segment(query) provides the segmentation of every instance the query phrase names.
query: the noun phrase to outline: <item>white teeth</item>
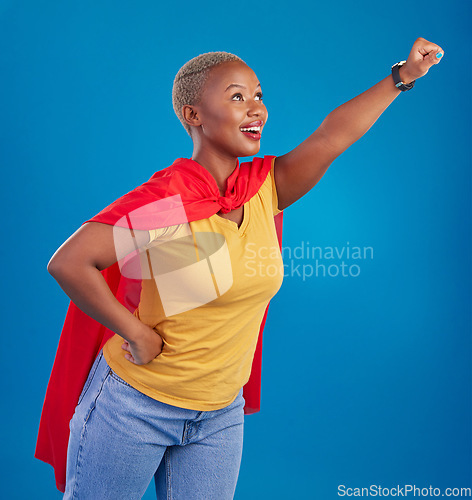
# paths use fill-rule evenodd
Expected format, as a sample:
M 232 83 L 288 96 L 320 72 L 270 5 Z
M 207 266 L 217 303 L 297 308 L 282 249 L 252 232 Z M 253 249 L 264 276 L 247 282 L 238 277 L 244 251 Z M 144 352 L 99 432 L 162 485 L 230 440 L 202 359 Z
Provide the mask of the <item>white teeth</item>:
M 261 128 L 260 126 L 256 126 L 258 127 L 244 128 L 240 128 L 241 131 L 246 131 L 256 133 L 260 132 Z

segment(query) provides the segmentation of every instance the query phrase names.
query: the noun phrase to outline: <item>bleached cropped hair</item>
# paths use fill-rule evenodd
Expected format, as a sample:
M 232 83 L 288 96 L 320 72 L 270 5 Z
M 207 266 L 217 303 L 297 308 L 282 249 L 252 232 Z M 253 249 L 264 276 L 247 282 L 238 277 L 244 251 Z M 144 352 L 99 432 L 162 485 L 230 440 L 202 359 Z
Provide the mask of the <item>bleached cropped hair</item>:
M 182 113 L 182 107 L 185 105 L 197 105 L 200 100 L 203 88 L 212 68 L 222 63 L 230 61 L 239 61 L 245 63 L 241 58 L 231 53 L 221 51 L 217 52 L 210 52 L 198 55 L 183 65 L 176 74 L 173 85 L 172 96 L 174 111 L 191 138 L 191 128 L 184 119 Z

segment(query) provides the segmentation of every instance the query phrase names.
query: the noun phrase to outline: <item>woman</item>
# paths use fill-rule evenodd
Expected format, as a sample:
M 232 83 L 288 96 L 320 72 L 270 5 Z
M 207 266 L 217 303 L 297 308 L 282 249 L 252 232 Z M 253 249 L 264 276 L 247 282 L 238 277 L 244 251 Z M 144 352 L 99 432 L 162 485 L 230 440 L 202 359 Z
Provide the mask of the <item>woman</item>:
M 261 85 L 253 71 L 237 56 L 224 52 L 204 53 L 185 64 L 176 75 L 173 91 L 174 110 L 194 143 L 192 159 L 180 159 L 82 225 L 55 253 L 47 268 L 78 308 L 114 333 L 99 352 L 88 375 L 70 423 L 65 498 L 94 499 L 141 498 L 154 475 L 158 498 L 194 499 L 233 498 L 241 461 L 245 399 L 242 388 L 248 381 L 267 304 L 281 286 L 283 274 L 275 217 L 310 190 L 319 180 L 335 158 L 362 136 L 394 99 L 439 61 L 444 51 L 438 46 L 418 37 L 405 64 L 395 66 L 391 75 L 330 113 L 315 132 L 291 152 L 277 158 L 268 156 L 239 165 L 238 157 L 254 156 L 259 152 L 261 133 L 269 116 L 263 102 Z M 126 280 L 143 284 L 135 307 L 124 307 L 100 272 L 117 265 Z M 274 249 L 262 255 L 248 250 L 250 244 Z

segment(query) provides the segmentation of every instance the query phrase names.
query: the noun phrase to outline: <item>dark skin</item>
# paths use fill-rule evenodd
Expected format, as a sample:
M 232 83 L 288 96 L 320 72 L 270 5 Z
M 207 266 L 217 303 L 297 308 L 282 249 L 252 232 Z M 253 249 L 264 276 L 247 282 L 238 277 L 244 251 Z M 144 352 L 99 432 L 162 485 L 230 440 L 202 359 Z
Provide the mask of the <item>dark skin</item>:
M 114 242 L 113 226 L 92 222 L 83 225 L 55 252 L 48 265 L 48 270 L 75 304 L 87 314 L 125 339 L 122 346 L 127 360 L 136 364 L 147 364 L 162 351 L 163 341 L 156 331 L 143 323 L 117 301 L 100 272 L 134 249 L 124 246 L 117 255 Z M 198 105 L 185 105 L 182 110 L 184 118 L 191 128 L 194 147 L 192 158 L 206 169 L 214 177 L 222 195 L 225 191 L 226 180 L 236 167 L 238 158 L 257 155 L 260 148 L 260 140 L 250 139 L 241 132 L 240 127 L 257 120 L 263 121 L 262 130 L 267 122 L 268 112 L 261 98 L 261 85 L 254 72 L 244 63 L 232 61 L 219 65 L 212 69 Z M 390 74 L 374 86 L 332 111 L 312 134 L 293 150 L 276 158 L 274 165 L 274 176 L 278 198 L 278 209 L 283 210 L 302 197 L 319 181 L 333 161 L 352 144 L 365 134 L 383 112 L 400 93 Z M 444 53 L 440 46 L 419 37 L 414 43 L 405 65 L 400 68 L 400 77 L 405 84 L 426 75 L 430 67 L 442 60 L 436 56 Z M 239 226 L 243 218 L 243 206 L 226 214 L 218 213 Z M 147 244 L 149 239 L 147 232 L 136 231 L 138 245 Z M 227 89 L 228 85 L 238 85 Z
M 221 190 L 225 188 L 225 180 L 235 168 L 237 157 L 257 155 L 261 143 L 248 138 L 239 130 L 239 126 L 255 120 L 267 121 L 267 110 L 258 96 L 261 90 L 256 74 L 246 64 L 239 62 L 227 62 L 213 68 L 209 82 L 205 86 L 200 104 L 183 106 L 182 113 L 187 123 L 191 126 L 194 149 L 192 158 L 206 168 L 216 180 Z M 274 175 L 278 198 L 278 209 L 283 210 L 302 197 L 316 185 L 333 161 L 344 151 L 367 132 L 383 112 L 401 92 L 395 85 L 390 74 L 378 83 L 361 94 L 335 109 L 308 138 L 291 151 L 276 158 L 274 165 Z M 441 59 L 436 57 L 437 53 L 445 54 L 441 47 L 420 37 L 414 43 L 406 63 L 399 70 L 402 81 L 407 84 L 425 75 L 431 66 L 438 64 Z M 240 224 L 242 218 L 242 208 L 225 215 Z M 225 91 L 229 84 L 236 84 L 242 86 Z
M 122 255 L 117 256 L 114 241 L 113 226 L 95 222 L 91 222 L 83 225 L 54 253 L 48 265 L 47 269 L 74 303 L 88 315 L 125 339 L 122 347 L 126 352 L 125 356 L 128 361 L 138 364 L 146 364 L 156 357 L 162 350 L 163 342 L 161 337 L 150 327 L 142 322 L 116 299 L 107 284 L 100 271 L 115 263 L 119 258 L 133 251 L 132 247 L 122 248 Z M 149 238 L 147 232 L 134 231 L 139 245 L 147 244 Z
M 263 127 L 267 120 L 268 113 L 262 99 L 262 93 L 260 84 L 254 72 L 246 65 L 236 61 L 221 64 L 213 68 L 201 94 L 201 102 L 195 106 L 185 105 L 182 110 L 183 117 L 190 126 L 194 147 L 192 159 L 207 169 L 215 179 L 223 196 L 226 185 L 226 180 L 236 167 L 238 158 L 256 155 L 260 148 L 260 141 L 255 141 L 247 137 L 238 129 L 242 126 L 257 120 L 263 121 Z M 233 221 L 240 225 L 243 218 L 243 206 L 226 214 L 219 212 L 218 215 Z M 235 82 L 242 87 L 226 88 Z

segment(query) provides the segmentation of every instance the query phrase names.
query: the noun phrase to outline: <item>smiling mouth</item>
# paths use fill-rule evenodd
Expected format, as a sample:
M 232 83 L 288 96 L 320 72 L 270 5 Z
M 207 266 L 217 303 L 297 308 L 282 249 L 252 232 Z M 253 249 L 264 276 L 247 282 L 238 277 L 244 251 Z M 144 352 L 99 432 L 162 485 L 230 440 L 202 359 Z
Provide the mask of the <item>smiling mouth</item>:
M 253 140 L 260 140 L 261 136 L 261 126 L 253 126 L 251 127 L 241 127 L 240 129 L 243 134 L 247 137 Z

